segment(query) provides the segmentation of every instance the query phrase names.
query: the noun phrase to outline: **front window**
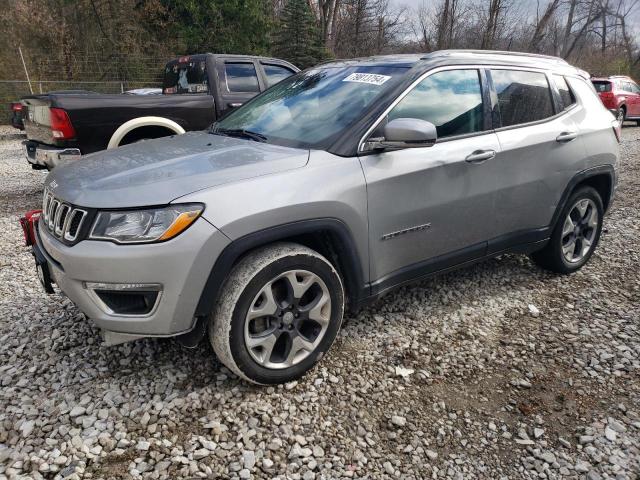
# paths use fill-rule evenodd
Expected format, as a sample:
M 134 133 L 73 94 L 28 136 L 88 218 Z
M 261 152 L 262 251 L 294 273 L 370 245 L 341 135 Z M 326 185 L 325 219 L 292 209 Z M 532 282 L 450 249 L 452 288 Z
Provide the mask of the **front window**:
M 443 138 L 479 132 L 484 130 L 483 104 L 481 86 L 478 70 L 472 69 L 443 71 L 429 76 L 423 80 L 397 104 L 389 114 L 388 120 L 399 118 L 412 118 L 424 120 L 430 122 L 436 126 L 438 138 Z
M 285 67 L 277 65 L 269 64 L 263 64 L 264 69 L 267 81 L 268 87 L 270 87 L 291 76 L 295 74 L 293 71 Z
M 309 148 L 320 144 L 343 131 L 361 117 L 369 107 L 403 77 L 408 69 L 400 67 L 361 66 L 335 67 L 328 66 L 309 70 L 284 80 L 231 113 L 215 125 L 213 132 L 222 134 L 226 131 L 247 131 L 259 135 L 270 142 Z
M 209 92 L 208 80 L 205 60 L 198 60 L 186 59 L 188 60 L 168 64 L 165 68 L 163 83 L 163 94 L 200 94 Z

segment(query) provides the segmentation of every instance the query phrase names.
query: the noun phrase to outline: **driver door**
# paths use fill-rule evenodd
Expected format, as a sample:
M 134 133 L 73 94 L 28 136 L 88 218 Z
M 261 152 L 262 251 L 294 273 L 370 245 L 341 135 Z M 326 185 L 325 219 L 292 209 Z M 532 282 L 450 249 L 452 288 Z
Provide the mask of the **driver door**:
M 416 118 L 434 123 L 438 133 L 437 143 L 431 147 L 409 148 L 392 151 L 376 151 L 362 154 L 360 159 L 367 183 L 370 241 L 370 268 L 374 294 L 394 285 L 439 270 L 484 256 L 492 232 L 496 178 L 486 166 L 501 149 L 497 137 L 491 130 L 486 105 L 481 72 L 476 69 L 457 69 L 441 70 L 430 74 L 422 80 L 391 109 L 384 121 L 390 121 L 396 118 Z

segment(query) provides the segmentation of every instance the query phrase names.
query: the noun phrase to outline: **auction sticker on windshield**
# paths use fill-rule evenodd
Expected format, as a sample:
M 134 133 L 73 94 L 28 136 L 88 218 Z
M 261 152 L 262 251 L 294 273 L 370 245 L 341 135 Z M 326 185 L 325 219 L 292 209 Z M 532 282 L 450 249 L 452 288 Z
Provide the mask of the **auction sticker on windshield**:
M 381 85 L 393 77 L 390 76 L 367 73 L 353 73 L 347 77 L 342 81 L 347 82 L 354 82 L 371 84 L 376 85 Z

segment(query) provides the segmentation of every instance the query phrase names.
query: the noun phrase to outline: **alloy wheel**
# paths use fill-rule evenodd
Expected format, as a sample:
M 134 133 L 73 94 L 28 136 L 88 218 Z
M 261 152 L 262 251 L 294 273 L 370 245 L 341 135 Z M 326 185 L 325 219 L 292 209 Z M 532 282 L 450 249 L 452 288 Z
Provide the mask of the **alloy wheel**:
M 253 360 L 265 368 L 274 369 L 284 369 L 297 364 L 309 356 L 317 347 L 327 331 L 331 318 L 331 298 L 327 286 L 319 276 L 307 270 L 291 270 L 278 275 L 264 285 L 254 299 L 245 317 L 244 334 L 245 345 Z
M 599 214 L 595 203 L 589 199 L 581 199 L 571 208 L 564 222 L 562 233 L 562 252 L 566 261 L 570 263 L 577 263 L 584 259 L 591 249 L 596 237 L 599 223 Z

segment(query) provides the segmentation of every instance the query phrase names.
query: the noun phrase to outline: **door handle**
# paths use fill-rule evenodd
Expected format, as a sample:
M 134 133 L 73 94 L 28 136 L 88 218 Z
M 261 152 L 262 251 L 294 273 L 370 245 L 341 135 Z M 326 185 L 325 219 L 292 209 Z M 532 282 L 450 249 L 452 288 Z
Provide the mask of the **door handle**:
M 477 150 L 472 153 L 465 158 L 465 161 L 469 163 L 481 163 L 485 161 L 493 158 L 496 156 L 496 152 L 493 150 Z
M 243 103 L 228 103 L 228 106 L 231 108 L 237 108 L 243 105 Z
M 561 132 L 563 133 L 559 134 L 555 141 L 563 143 L 565 142 L 569 142 L 577 138 L 578 134 L 575 132 Z

